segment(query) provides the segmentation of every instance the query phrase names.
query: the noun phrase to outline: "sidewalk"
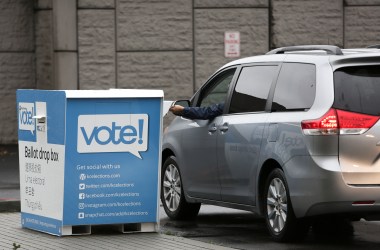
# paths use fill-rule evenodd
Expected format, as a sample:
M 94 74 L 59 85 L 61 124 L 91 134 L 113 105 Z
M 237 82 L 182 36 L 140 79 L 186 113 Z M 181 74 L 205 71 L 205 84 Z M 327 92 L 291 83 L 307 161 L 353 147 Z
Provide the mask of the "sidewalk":
M 136 249 L 140 250 L 147 249 L 177 250 L 178 249 L 218 249 L 223 250 L 232 249 L 221 246 L 209 244 L 184 238 L 156 233 L 143 233 L 123 234 L 115 232 L 105 231 L 105 229 L 99 228 L 92 235 L 58 237 L 35 231 L 21 228 L 20 213 L 0 213 L 0 250 L 14 249 L 13 244 L 20 245 L 20 250 L 25 249 L 55 249 L 79 250 L 84 249 L 99 250 L 110 249 L 115 250 Z
M 0 212 L 11 211 L 20 211 L 20 195 L 19 184 L 20 182 L 19 177 L 19 173 L 18 150 L 17 145 L 13 145 L 9 146 L 0 146 Z
M 92 226 L 92 235 L 69 236 L 59 237 L 27 229 L 21 227 L 20 214 L 20 203 L 18 151 L 17 146 L 0 146 L 0 250 L 16 249 L 13 244 L 20 245 L 20 250 L 25 249 L 61 249 L 76 250 L 85 249 L 98 250 L 111 249 L 115 250 L 120 249 L 136 249 L 140 250 L 147 249 L 160 249 L 164 250 L 177 249 L 232 249 L 220 246 L 201 242 L 180 237 L 156 233 L 136 233 L 124 234 L 117 232 L 106 226 Z

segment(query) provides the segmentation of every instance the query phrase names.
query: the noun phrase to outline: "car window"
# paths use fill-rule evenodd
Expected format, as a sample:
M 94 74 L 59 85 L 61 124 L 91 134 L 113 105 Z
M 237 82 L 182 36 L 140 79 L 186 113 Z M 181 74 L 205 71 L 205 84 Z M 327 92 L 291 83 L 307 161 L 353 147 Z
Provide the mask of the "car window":
M 202 94 L 202 98 L 200 101 L 200 107 L 204 107 L 209 106 L 215 104 L 224 103 L 228 92 L 229 86 L 231 82 L 235 72 L 236 68 L 234 68 L 225 71 L 221 73 L 212 80 L 203 91 Z
M 380 115 L 380 65 L 376 65 L 372 66 L 360 66 L 340 68 L 334 72 L 334 94 L 335 96 L 334 107 L 340 109 L 349 111 L 374 115 Z
M 294 63 L 284 63 L 281 68 L 275 89 L 272 107 L 272 112 L 295 111 L 305 111 L 309 109 L 312 105 L 314 101 L 315 97 L 316 81 L 316 74 L 315 65 L 310 64 Z
M 242 69 L 235 88 L 231 100 L 231 105 L 230 103 L 229 113 L 252 112 L 259 112 L 265 110 L 266 103 L 271 86 L 273 80 L 276 75 L 278 65 L 266 65 L 264 66 L 255 66 L 245 67 Z

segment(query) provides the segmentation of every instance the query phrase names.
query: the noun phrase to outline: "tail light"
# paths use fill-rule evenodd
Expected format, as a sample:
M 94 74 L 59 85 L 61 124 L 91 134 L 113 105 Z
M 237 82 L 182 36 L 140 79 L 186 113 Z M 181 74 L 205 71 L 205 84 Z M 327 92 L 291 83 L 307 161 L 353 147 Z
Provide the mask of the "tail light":
M 370 205 L 374 205 L 375 201 L 370 200 L 368 201 L 355 201 L 351 204 L 354 206 L 361 206 Z
M 342 134 L 340 135 L 349 134 L 363 134 L 375 124 L 379 119 L 379 117 L 370 115 L 362 114 L 340 110 L 335 109 L 331 108 L 325 115 L 318 119 L 312 120 L 306 120 L 301 122 L 301 126 L 303 131 L 305 135 L 333 135 Z

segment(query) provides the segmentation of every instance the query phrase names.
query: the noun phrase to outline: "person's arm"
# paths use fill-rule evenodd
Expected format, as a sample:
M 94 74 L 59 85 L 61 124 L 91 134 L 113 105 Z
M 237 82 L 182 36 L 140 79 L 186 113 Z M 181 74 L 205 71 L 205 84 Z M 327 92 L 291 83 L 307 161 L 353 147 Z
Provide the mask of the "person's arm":
M 189 119 L 199 119 L 206 120 L 215 118 L 215 117 L 220 115 L 223 113 L 224 105 L 225 104 L 214 104 L 214 105 L 206 107 L 184 107 L 177 105 L 174 106 L 169 110 L 173 112 L 173 114 L 182 116 Z
M 184 115 L 183 114 L 184 107 L 180 105 L 174 105 L 170 107 L 169 111 L 170 111 L 175 115 L 180 116 Z

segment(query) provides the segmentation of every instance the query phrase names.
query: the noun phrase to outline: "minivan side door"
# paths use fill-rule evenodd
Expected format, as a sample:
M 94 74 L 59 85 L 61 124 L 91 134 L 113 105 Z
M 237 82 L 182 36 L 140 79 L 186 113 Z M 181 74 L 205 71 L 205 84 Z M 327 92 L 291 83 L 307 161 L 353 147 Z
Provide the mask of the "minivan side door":
M 181 169 L 187 194 L 193 197 L 214 200 L 220 200 L 220 185 L 218 177 L 217 161 L 216 142 L 217 134 L 216 123 L 218 123 L 220 116 L 210 120 L 193 120 L 182 117 L 183 123 L 181 150 L 181 162 L 185 167 Z M 220 72 L 205 84 L 200 91 L 199 96 L 194 102 L 194 106 L 201 107 L 209 106 L 213 104 L 225 103 L 230 86 L 234 78 L 236 67 Z
M 268 115 L 267 110 L 267 101 L 272 84 L 275 82 L 279 69 L 279 65 L 274 63 L 269 64 L 243 66 L 230 100 L 227 114 L 223 116 L 218 127 L 218 140 L 217 138 L 219 176 L 221 185 L 221 195 L 224 202 L 252 205 L 256 203 L 255 189 L 256 176 L 261 143 Z

